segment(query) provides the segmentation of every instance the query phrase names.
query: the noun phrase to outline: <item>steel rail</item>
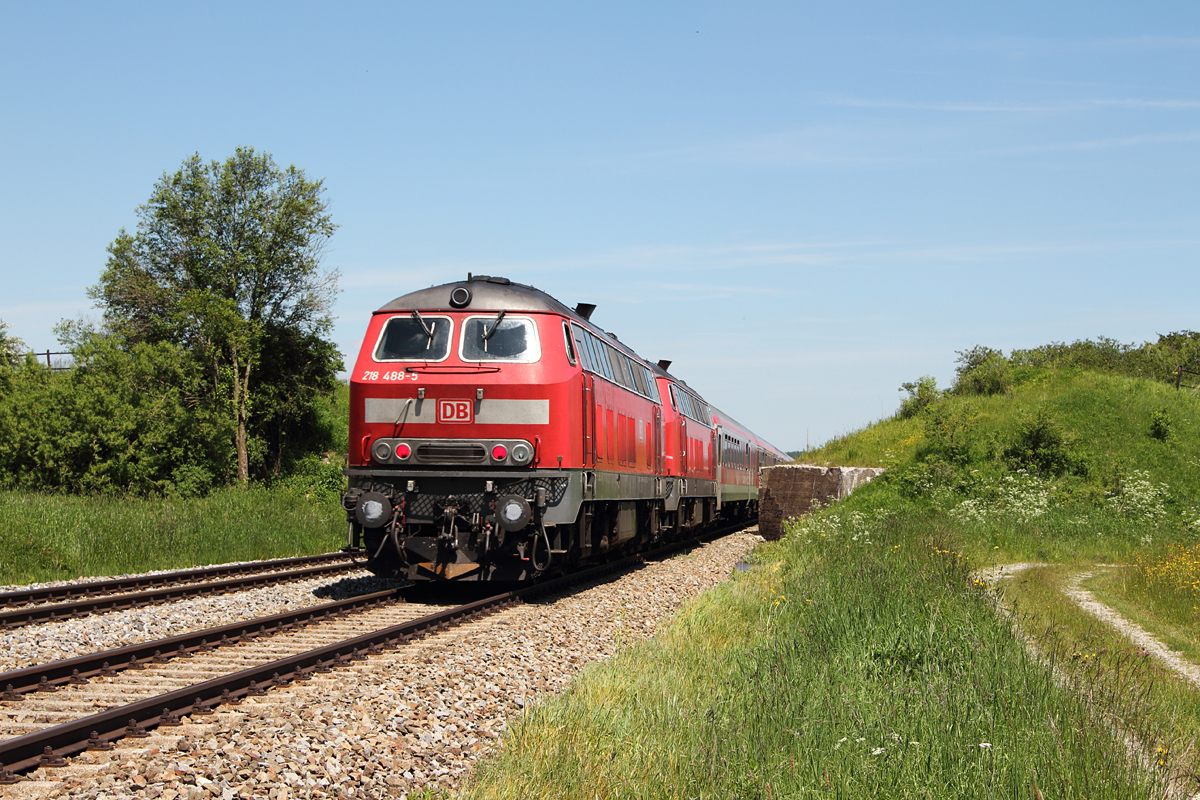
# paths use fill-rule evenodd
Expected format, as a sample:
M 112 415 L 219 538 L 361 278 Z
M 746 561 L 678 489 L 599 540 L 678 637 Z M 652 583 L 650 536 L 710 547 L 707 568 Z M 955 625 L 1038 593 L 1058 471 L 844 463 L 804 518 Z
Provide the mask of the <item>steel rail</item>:
M 87 598 L 64 603 L 36 606 L 0 611 L 0 631 L 13 629 L 40 622 L 68 619 L 102 612 L 147 606 L 195 596 L 221 593 L 292 581 L 325 576 L 360 568 L 352 562 L 337 562 L 288 571 L 263 573 L 215 581 L 186 584 L 145 591 L 113 595 L 100 598 Z
M 342 551 L 318 555 L 198 568 L 99 581 L 78 582 L 32 589 L 21 589 L 0 593 L 0 607 L 10 608 L 39 603 L 61 602 L 76 597 L 90 598 L 106 594 L 142 590 L 167 584 L 207 581 L 212 579 L 258 572 L 277 571 L 332 562 L 351 560 L 352 554 Z
M 290 630 L 328 619 L 402 600 L 397 590 L 391 589 L 341 600 L 156 640 L 0 673 L 0 700 L 17 701 L 26 693 L 53 691 L 64 685 L 84 682 L 96 676 L 111 677 L 124 670 L 142 668 L 148 663 L 162 663 L 173 658 L 190 657 L 194 654 Z
M 584 583 L 653 558 L 688 548 L 747 527 L 752 523 L 744 521 L 568 575 L 524 587 L 359 636 L 249 668 L 190 686 L 0 742 L 0 784 L 19 780 L 15 774 L 42 766 L 62 766 L 65 758 L 88 749 L 109 749 L 112 741 L 125 737 L 144 738 L 149 728 L 178 726 L 182 715 L 210 715 L 217 706 L 264 694 L 266 686 L 281 686 L 292 681 L 305 681 L 315 673 L 328 671 L 443 630 L 578 583 Z

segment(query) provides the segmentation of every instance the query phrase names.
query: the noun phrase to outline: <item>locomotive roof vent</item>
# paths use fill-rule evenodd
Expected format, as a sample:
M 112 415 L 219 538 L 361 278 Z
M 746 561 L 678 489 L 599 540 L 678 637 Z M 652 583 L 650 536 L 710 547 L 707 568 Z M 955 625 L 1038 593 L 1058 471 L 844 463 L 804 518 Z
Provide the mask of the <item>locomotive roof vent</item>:
M 449 304 L 454 308 L 463 308 L 470 304 L 472 295 L 470 289 L 464 286 L 457 286 L 451 291 Z
M 665 359 L 658 361 L 657 364 L 665 373 L 673 362 Z
M 476 275 L 468 273 L 467 282 L 486 282 L 501 285 L 511 285 L 510 279 L 498 276 Z
M 584 303 L 579 303 L 574 310 L 579 316 L 586 320 L 590 320 L 592 314 L 596 308 L 596 304 Z

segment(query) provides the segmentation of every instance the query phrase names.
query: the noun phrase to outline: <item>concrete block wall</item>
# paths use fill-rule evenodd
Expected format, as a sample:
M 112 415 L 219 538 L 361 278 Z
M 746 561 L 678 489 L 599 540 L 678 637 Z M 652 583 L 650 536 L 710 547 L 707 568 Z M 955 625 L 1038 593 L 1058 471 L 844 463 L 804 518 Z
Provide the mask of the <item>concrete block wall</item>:
M 841 467 L 825 467 L 797 464 L 787 464 L 763 468 L 759 502 L 759 533 L 768 540 L 781 538 L 784 532 L 783 525 L 787 519 L 800 516 L 811 511 L 815 502 L 824 506 L 848 496 L 858 487 L 882 474 L 883 468 Z

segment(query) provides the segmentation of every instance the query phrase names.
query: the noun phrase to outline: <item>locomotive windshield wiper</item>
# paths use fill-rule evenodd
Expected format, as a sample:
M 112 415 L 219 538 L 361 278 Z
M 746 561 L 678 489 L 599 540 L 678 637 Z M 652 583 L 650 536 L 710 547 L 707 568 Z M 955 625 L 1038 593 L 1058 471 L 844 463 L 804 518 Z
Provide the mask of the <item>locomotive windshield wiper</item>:
M 495 333 L 500 323 L 505 316 L 506 311 L 502 309 L 490 327 L 485 327 L 482 333 L 482 338 L 484 342 L 484 350 L 487 351 L 487 342 Z
M 425 322 L 418 311 L 414 309 L 411 313 L 411 315 L 421 326 L 427 337 L 427 341 L 426 350 L 430 349 L 434 336 L 434 328 L 437 322 L 433 323 L 433 328 Z

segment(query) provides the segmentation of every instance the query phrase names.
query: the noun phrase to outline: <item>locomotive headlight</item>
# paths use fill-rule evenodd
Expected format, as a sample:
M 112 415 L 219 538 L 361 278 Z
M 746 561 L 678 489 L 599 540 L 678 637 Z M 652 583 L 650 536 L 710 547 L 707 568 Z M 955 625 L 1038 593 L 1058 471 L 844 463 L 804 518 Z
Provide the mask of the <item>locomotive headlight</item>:
M 524 443 L 518 443 L 513 446 L 511 452 L 511 457 L 514 462 L 518 464 L 527 464 L 531 459 L 533 454 L 530 446 Z
M 392 447 L 388 442 L 380 440 L 376 442 L 372 448 L 372 455 L 375 460 L 382 463 L 389 461 L 392 455 Z
M 494 461 L 504 461 L 508 455 L 508 449 L 502 444 L 496 444 L 492 449 L 491 456 Z
M 376 528 L 383 527 L 389 520 L 393 512 L 393 507 L 391 501 L 387 496 L 377 492 L 367 492 L 360 497 L 355 509 L 355 515 L 360 524 L 367 528 Z
M 411 447 L 406 443 L 400 442 L 402 443 L 397 444 L 394 451 L 396 459 L 403 460 L 408 459 L 411 454 Z
M 496 503 L 496 516 L 498 524 L 507 531 L 517 531 L 527 526 L 532 516 L 532 510 L 528 501 L 523 497 L 516 495 L 508 495 L 498 499 Z

